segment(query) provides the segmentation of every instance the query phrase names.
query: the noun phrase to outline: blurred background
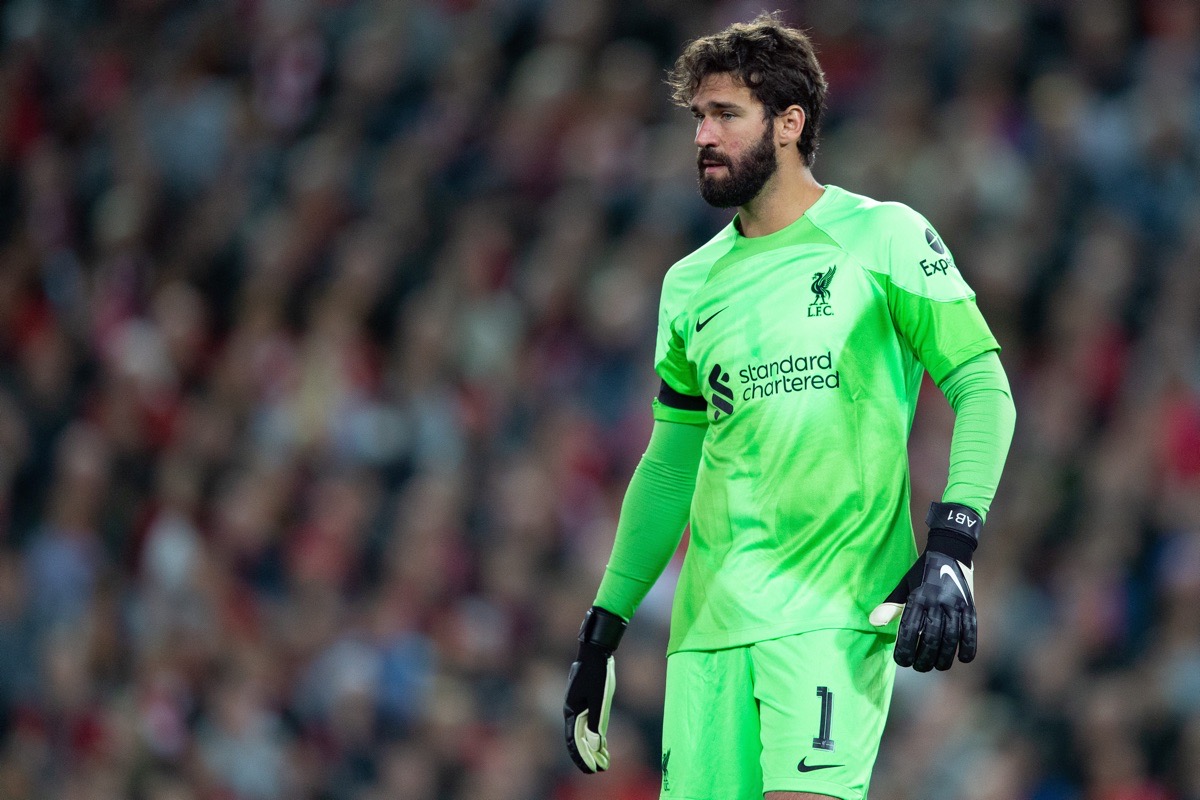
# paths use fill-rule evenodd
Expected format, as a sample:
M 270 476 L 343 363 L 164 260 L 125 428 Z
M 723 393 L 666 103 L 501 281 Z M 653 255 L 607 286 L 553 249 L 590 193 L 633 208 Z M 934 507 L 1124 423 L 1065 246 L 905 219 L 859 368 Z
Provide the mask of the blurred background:
M 0 15 L 0 798 L 179 800 L 648 800 L 657 797 L 661 700 L 673 566 L 641 609 L 622 646 L 610 773 L 585 779 L 568 761 L 561 737 L 561 701 L 579 622 L 599 583 L 626 483 L 648 439 L 657 294 L 664 270 L 728 221 L 696 196 L 691 116 L 669 106 L 663 75 L 685 41 L 757 14 L 759 3 L 670 0 L 211 0 L 8 0 Z M 1000 341 L 1019 410 L 1018 430 L 978 561 L 982 654 L 971 667 L 931 676 L 901 670 L 872 800 L 1198 800 L 1200 788 L 1200 7 L 1190 0 L 973 2 L 946 0 L 782 2 L 785 20 L 810 28 L 831 86 L 831 108 L 814 171 L 820 181 L 916 207 L 941 231 Z M 952 413 L 927 384 L 911 445 L 915 519 L 944 487 Z

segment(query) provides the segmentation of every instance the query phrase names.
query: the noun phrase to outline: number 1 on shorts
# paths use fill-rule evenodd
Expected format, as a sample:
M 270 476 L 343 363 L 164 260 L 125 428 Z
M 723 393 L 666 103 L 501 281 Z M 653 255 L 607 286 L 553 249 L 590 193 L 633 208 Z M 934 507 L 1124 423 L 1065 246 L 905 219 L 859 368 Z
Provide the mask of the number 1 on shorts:
M 819 686 L 816 693 L 821 699 L 821 717 L 818 737 L 813 739 L 813 748 L 833 752 L 835 750 L 834 741 L 830 738 L 831 728 L 831 720 L 833 704 L 833 694 L 826 686 Z

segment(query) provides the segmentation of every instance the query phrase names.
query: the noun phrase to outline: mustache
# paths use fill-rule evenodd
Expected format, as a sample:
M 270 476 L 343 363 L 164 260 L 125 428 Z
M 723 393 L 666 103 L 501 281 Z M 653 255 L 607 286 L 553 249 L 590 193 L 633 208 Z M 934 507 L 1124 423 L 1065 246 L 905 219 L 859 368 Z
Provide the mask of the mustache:
M 697 166 L 702 169 L 705 165 L 705 162 L 721 165 L 726 167 L 730 166 L 730 161 L 725 157 L 721 155 L 714 149 L 709 147 L 699 149 L 697 156 Z

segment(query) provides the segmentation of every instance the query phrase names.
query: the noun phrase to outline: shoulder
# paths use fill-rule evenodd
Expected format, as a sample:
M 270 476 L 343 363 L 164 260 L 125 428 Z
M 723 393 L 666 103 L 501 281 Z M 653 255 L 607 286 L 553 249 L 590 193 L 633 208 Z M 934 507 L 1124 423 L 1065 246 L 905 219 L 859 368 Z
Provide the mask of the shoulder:
M 835 193 L 832 201 L 823 208 L 818 223 L 845 247 L 852 247 L 856 242 L 863 243 L 884 240 L 897 233 L 906 234 L 914 230 L 923 232 L 925 228 L 930 228 L 928 221 L 918 212 L 904 203 L 893 201 L 881 201 L 832 186 L 826 190 Z
M 950 249 L 925 217 L 904 203 L 879 201 L 840 190 L 843 196 L 835 203 L 830 204 L 826 230 L 861 266 L 877 276 L 883 276 L 898 288 L 927 299 L 950 301 L 974 297 L 973 293 L 960 274 Z
M 667 271 L 663 279 L 662 292 L 664 306 L 673 301 L 680 301 L 691 295 L 704 284 L 714 264 L 730 250 L 736 237 L 736 230 L 731 222 L 703 245 L 673 264 Z
M 928 273 L 929 263 L 939 262 L 936 268 L 944 272 L 946 267 L 953 265 L 953 258 L 942 239 L 925 217 L 903 202 L 881 201 L 838 189 L 838 194 L 824 210 L 818 224 L 847 252 L 868 270 L 893 274 L 907 283 L 906 273 L 919 269 Z

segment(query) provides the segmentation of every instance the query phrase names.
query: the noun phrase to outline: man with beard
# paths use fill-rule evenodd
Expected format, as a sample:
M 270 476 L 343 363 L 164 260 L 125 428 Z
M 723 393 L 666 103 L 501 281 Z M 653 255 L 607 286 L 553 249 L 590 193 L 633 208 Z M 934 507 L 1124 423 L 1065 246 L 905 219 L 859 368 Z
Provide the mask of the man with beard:
M 1016 417 L 996 344 L 945 244 L 926 219 L 903 204 L 877 201 L 816 181 L 811 172 L 826 95 L 825 80 L 806 35 L 768 14 L 689 44 L 669 76 L 675 100 L 695 115 L 700 192 L 710 205 L 737 208 L 736 216 L 712 240 L 673 266 L 663 280 L 655 368 L 661 382 L 650 442 L 625 495 L 609 565 L 579 634 L 579 651 L 569 675 L 565 709 L 567 750 L 584 773 L 609 768 L 606 732 L 615 683 L 614 653 L 628 621 L 671 557 L 689 521 L 691 536 L 675 596 L 669 641 L 662 759 L 663 798 L 865 798 L 887 712 L 897 663 L 923 672 L 973 660 L 977 647 L 971 559 L 1000 476 Z M 918 555 L 910 516 L 907 442 L 923 373 L 928 371 L 956 412 L 947 487 L 929 510 L 926 548 Z

